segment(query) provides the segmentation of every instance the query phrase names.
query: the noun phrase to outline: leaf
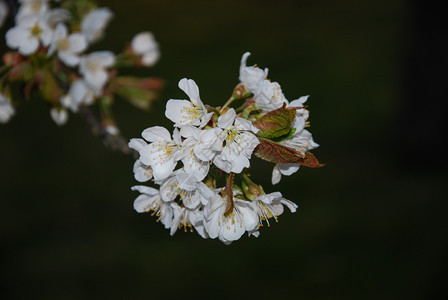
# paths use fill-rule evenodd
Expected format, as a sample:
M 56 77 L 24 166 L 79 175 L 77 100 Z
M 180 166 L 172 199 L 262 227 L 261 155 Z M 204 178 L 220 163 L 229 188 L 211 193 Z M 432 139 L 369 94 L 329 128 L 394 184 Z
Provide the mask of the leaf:
M 287 108 L 285 102 L 282 107 L 278 109 L 269 112 L 264 115 L 252 124 L 261 131 L 256 134 L 260 137 L 272 139 L 288 134 L 290 132 L 292 124 L 296 115 L 296 108 Z
M 255 148 L 254 153 L 256 156 L 264 160 L 275 163 L 294 163 L 313 168 L 319 168 L 325 165 L 319 163 L 312 153 L 308 152 L 305 154 L 294 149 L 280 144 L 264 138 L 259 138 L 261 143 Z
M 111 87 L 112 91 L 140 109 L 148 111 L 151 106 L 151 102 L 157 98 L 158 92 L 162 88 L 163 83 L 160 79 L 154 78 L 145 78 L 145 79 L 130 77 L 118 77 L 111 82 Z
M 52 72 L 48 69 L 41 69 L 36 72 L 36 82 L 39 87 L 39 91 L 42 97 L 47 100 L 55 104 L 59 104 L 59 100 L 62 95 L 62 92 L 55 77 L 54 77 Z
M 234 176 L 235 174 L 231 172 L 227 178 L 226 185 L 224 190 L 226 195 L 226 210 L 225 208 L 224 216 L 227 216 L 232 213 L 234 207 L 233 194 L 233 190 Z
M 9 78 L 9 80 L 14 81 L 27 81 L 32 79 L 34 75 L 34 71 L 33 68 L 29 62 L 23 62 L 13 67 L 8 74 Z

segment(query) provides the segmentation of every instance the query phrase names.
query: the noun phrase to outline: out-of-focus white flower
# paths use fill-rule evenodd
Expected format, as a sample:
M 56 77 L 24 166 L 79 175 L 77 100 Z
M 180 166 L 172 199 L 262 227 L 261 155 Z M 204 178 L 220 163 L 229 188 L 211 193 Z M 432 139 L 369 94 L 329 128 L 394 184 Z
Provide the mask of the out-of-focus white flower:
M 87 42 L 84 36 L 80 33 L 76 33 L 69 35 L 67 28 L 64 24 L 60 23 L 56 27 L 54 33 L 52 42 L 48 50 L 48 55 L 52 55 L 56 50 L 58 53 L 58 57 L 67 65 L 72 67 L 78 65 L 80 60 L 79 54 L 85 50 L 87 46 Z
M 178 85 L 189 97 L 191 101 L 171 99 L 167 102 L 166 107 L 165 116 L 176 124 L 173 126 L 180 127 L 190 125 L 204 127 L 210 119 L 213 113 L 208 113 L 203 103 L 200 98 L 199 89 L 194 80 L 184 78 L 179 81 Z
M 93 103 L 95 96 L 95 91 L 94 91 L 88 87 L 85 81 L 81 79 L 76 79 L 70 87 L 68 94 L 61 97 L 60 102 L 64 107 L 69 108 L 73 112 L 77 112 L 80 105 L 89 105 Z
M 146 212 L 153 211 L 153 215 L 155 214 L 160 222 L 164 225 L 166 229 L 170 229 L 172 225 L 173 221 L 173 209 L 170 204 L 165 202 L 161 200 L 159 191 L 156 189 L 144 186 L 135 186 L 130 189 L 132 190 L 136 190 L 141 193 L 134 201 L 134 208 L 137 212 L 141 213 Z
M 113 14 L 109 8 L 103 7 L 105 8 L 100 8 L 91 10 L 84 18 L 81 23 L 81 29 L 82 33 L 86 36 L 88 43 L 92 43 L 102 38 L 104 34 L 104 31 L 113 15 Z
M 43 15 L 48 12 L 49 8 L 48 4 L 48 0 L 27 0 L 25 1 L 19 1 L 21 4 L 19 8 L 15 18 L 16 22 L 20 22 L 20 20 L 27 16 L 32 15 Z
M 255 147 L 260 143 L 255 134 L 259 131 L 257 130 L 250 121 L 236 116 L 236 111 L 232 108 L 218 118 L 217 126 L 222 130 L 218 136 L 221 141 L 222 149 L 214 158 L 213 162 L 217 167 L 226 172 L 241 173 L 242 170 L 250 166 L 250 158 Z
M 40 42 L 45 46 L 48 46 L 52 40 L 53 32 L 47 21 L 47 16 L 43 15 L 27 15 L 20 19 L 17 25 L 8 30 L 6 34 L 6 42 L 8 46 L 13 49 L 18 49 L 18 52 L 26 56 L 33 54 L 38 49 Z
M 250 90 L 254 94 L 258 91 L 262 82 L 266 79 L 268 72 L 268 67 L 263 70 L 255 66 L 247 66 L 247 60 L 250 55 L 250 51 L 243 54 L 241 61 L 239 79 L 244 86 Z
M 11 104 L 9 100 L 2 94 L 0 92 L 0 123 L 7 123 L 10 119 L 15 113 L 15 109 L 14 108 Z
M 65 125 L 68 119 L 68 114 L 67 110 L 54 107 L 50 110 L 50 114 L 55 123 L 60 126 Z
M 143 138 L 151 143 L 139 150 L 141 162 L 151 167 L 153 171 L 154 180 L 158 181 L 166 179 L 173 171 L 181 154 L 182 154 L 179 150 L 181 147 L 181 138 L 178 130 L 175 128 L 173 135 L 173 140 L 167 129 L 159 126 L 156 126 L 145 129 L 142 133 Z
M 98 93 L 102 90 L 104 86 L 107 82 L 109 78 L 109 75 L 106 69 L 114 65 L 115 61 L 115 56 L 112 52 L 108 51 L 98 51 L 85 55 L 81 57 L 79 69 L 80 73 L 84 76 L 85 82 L 93 89 Z
M 0 0 L 0 28 L 2 27 L 4 22 L 6 19 L 9 12 L 9 10 L 8 6 L 4 1 Z
M 134 52 L 142 56 L 142 64 L 145 66 L 152 66 L 157 62 L 160 57 L 159 45 L 155 40 L 153 34 L 150 32 L 142 32 L 133 37 L 131 44 L 131 46 Z
M 224 243 L 229 244 L 233 241 L 237 240 L 246 232 L 252 232 L 259 226 L 258 217 L 253 203 L 249 201 L 245 201 L 234 198 L 234 206 L 232 212 L 226 216 L 224 215 L 226 207 L 226 203 L 220 195 L 216 193 L 213 197 L 212 196 L 204 209 L 204 225 L 209 237 L 213 239 L 218 237 Z

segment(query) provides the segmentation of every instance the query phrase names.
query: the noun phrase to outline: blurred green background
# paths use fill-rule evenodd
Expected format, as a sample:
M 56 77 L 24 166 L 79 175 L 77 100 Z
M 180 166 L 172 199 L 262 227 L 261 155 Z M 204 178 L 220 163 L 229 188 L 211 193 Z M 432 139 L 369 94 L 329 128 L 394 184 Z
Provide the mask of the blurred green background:
M 173 237 L 148 214 L 137 214 L 131 205 L 138 195 L 129 188 L 136 184 L 132 172 L 133 158 L 106 150 L 79 115 L 71 115 L 67 126 L 57 127 L 50 118 L 46 104 L 41 101 L 22 103 L 13 119 L 0 127 L 0 232 L 2 289 L 8 299 L 195 298 L 397 299 L 436 299 L 444 289 L 447 242 L 446 202 L 447 160 L 442 142 L 446 140 L 444 113 L 446 106 L 446 22 L 435 2 L 422 6 L 423 1 L 245 0 L 212 1 L 150 0 L 118 1 L 100 1 L 100 5 L 110 7 L 115 15 L 104 40 L 92 49 L 119 51 L 139 31 L 151 30 L 161 46 L 162 58 L 154 69 L 138 71 L 138 75 L 159 76 L 168 84 L 149 115 L 122 101 L 117 101 L 114 110 L 123 132 L 127 137 L 139 137 L 142 130 L 153 125 L 172 126 L 163 114 L 166 100 L 186 98 L 176 84 L 183 76 L 197 81 L 203 101 L 211 105 L 223 105 L 237 82 L 240 57 L 246 51 L 253 52 L 248 63 L 270 68 L 269 78 L 280 83 L 287 98 L 291 100 L 309 94 L 311 132 L 321 147 L 312 152 L 327 166 L 320 169 L 302 169 L 276 186 L 270 185 L 271 165 L 254 158 L 252 174 L 269 192 L 278 191 L 299 205 L 297 214 L 285 213 L 271 228 L 264 227 L 259 238 L 243 238 L 228 247 L 216 240 L 204 240 L 197 234 L 179 232 Z

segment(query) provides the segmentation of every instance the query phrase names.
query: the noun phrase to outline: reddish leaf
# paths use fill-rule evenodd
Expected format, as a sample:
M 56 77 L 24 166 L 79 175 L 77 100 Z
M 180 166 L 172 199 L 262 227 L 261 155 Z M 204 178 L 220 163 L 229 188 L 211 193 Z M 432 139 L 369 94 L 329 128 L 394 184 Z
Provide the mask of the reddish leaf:
M 257 146 L 254 152 L 256 156 L 264 160 L 275 163 L 295 163 L 309 167 L 316 168 L 324 166 L 319 163 L 312 153 L 308 152 L 305 154 L 294 149 L 280 144 L 264 138 L 259 138 L 261 143 Z
M 225 189 L 226 198 L 226 208 L 224 214 L 226 216 L 227 216 L 232 213 L 234 207 L 233 194 L 233 193 L 234 173 L 230 173 L 228 177 L 227 178 Z

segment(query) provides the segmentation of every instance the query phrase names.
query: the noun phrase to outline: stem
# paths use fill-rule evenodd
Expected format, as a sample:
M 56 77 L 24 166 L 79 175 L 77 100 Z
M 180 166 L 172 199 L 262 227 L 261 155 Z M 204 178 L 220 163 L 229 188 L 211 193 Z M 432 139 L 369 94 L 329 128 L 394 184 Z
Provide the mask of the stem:
M 3 66 L 1 66 L 0 69 L 0 74 L 6 71 L 9 71 L 10 68 L 11 70 L 12 66 L 6 65 Z
M 85 120 L 92 128 L 95 133 L 102 139 L 106 146 L 111 148 L 113 150 L 118 151 L 124 154 L 132 154 L 136 158 L 138 157 L 138 153 L 132 149 L 129 148 L 126 140 L 120 135 L 112 135 L 108 133 L 106 129 L 96 117 L 93 113 L 89 108 L 85 106 L 80 106 L 80 114 Z
M 223 106 L 222 105 L 221 112 L 222 112 L 224 108 L 225 108 L 231 104 L 235 99 L 233 96 L 233 94 Z

